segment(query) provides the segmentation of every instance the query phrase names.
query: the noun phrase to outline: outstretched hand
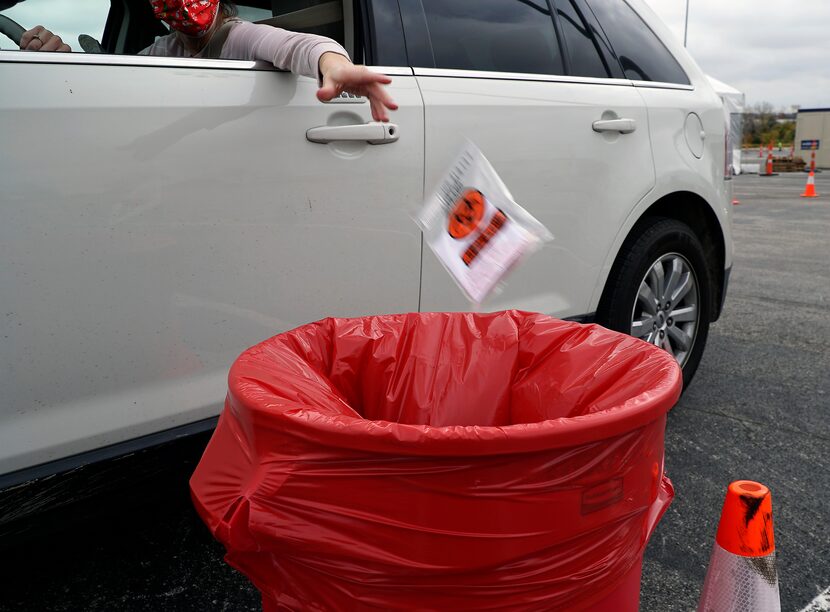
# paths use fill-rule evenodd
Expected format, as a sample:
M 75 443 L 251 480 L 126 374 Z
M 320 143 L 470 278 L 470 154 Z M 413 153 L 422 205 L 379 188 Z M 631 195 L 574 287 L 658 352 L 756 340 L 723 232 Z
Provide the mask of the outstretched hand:
M 317 96 L 320 101 L 328 101 L 337 96 L 343 91 L 365 97 L 369 100 L 373 119 L 377 121 L 389 122 L 389 116 L 387 110 L 396 110 L 398 107 L 385 88 L 391 81 L 390 77 L 370 71 L 365 66 L 356 66 L 345 56 L 332 52 L 327 52 L 321 56 L 319 68 L 322 76 L 322 87 L 317 91 Z

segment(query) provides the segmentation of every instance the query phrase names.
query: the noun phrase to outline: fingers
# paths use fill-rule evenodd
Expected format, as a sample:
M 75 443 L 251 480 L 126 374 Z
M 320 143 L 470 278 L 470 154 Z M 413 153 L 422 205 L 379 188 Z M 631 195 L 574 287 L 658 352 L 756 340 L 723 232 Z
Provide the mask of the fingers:
M 391 97 L 384 87 L 376 85 L 369 89 L 367 96 L 369 98 L 372 110 L 373 118 L 378 121 L 389 121 L 389 116 L 387 110 L 397 110 L 398 106 Z
M 61 38 L 39 25 L 27 31 L 21 36 L 20 49 L 34 51 L 70 52 L 71 48 L 63 42 Z
M 20 50 L 38 50 L 43 43 L 39 40 L 39 34 L 45 30 L 44 26 L 38 25 L 33 28 L 24 32 L 20 41 Z
M 369 70 L 365 67 L 361 66 L 361 76 L 366 84 L 371 83 L 377 83 L 385 85 L 391 84 L 392 80 L 389 76 L 382 74 L 376 73 Z
M 385 88 L 380 86 L 374 86 L 369 94 L 377 98 L 382 105 L 390 110 L 397 110 L 398 106 Z
M 372 117 L 375 121 L 385 122 L 389 121 L 389 118 L 385 108 L 383 106 L 376 98 L 369 98 L 370 105 Z
M 381 84 L 376 83 L 367 88 L 366 95 L 370 102 L 373 118 L 377 121 L 389 121 L 389 116 L 387 110 L 397 110 L 398 106 L 386 89 Z
M 55 35 L 50 38 L 44 42 L 39 50 L 42 51 L 51 51 L 58 52 L 69 51 L 69 47 L 62 40 L 59 36 Z
M 337 96 L 343 91 L 368 98 L 372 116 L 375 121 L 389 121 L 389 116 L 387 110 L 397 110 L 398 106 L 387 91 L 385 85 L 391 84 L 392 80 L 389 76 L 373 72 L 362 66 L 349 65 L 339 66 L 332 70 L 325 72 L 322 86 L 317 92 L 318 99 L 323 102 L 328 101 Z

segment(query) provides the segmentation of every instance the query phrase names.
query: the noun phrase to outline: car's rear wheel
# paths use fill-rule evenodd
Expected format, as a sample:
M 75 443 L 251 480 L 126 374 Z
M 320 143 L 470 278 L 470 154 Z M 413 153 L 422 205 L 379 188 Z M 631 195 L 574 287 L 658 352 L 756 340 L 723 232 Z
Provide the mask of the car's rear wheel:
M 612 329 L 630 334 L 666 350 L 673 355 L 683 370 L 684 388 L 690 383 L 702 357 L 711 318 L 711 280 L 702 245 L 692 230 L 685 224 L 674 219 L 652 218 L 641 224 L 624 245 L 612 272 L 597 315 L 598 322 Z

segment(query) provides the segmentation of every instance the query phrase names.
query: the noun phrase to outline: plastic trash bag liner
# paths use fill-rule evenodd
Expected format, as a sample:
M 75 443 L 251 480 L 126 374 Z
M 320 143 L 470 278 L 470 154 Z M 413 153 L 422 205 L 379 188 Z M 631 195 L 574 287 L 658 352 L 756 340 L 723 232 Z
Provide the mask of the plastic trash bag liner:
M 489 314 L 434 313 L 323 320 L 274 337 L 244 352 L 231 367 L 226 405 L 215 432 L 190 482 L 197 512 L 227 550 L 226 561 L 247 575 L 262 592 L 264 610 L 571 610 L 588 608 L 613 592 L 625 575 L 638 574 L 646 541 L 674 494 L 663 470 L 665 414 L 679 397 L 682 381 L 679 367 L 669 354 L 640 340 L 595 326 L 564 322 L 537 314 L 512 311 Z

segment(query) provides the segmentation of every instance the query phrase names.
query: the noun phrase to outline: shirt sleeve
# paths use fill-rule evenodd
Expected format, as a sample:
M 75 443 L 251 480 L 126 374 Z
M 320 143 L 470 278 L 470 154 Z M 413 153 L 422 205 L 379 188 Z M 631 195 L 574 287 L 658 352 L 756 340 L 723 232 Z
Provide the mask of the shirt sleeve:
M 327 52 L 334 52 L 349 58 L 348 53 L 336 42 L 326 37 L 304 33 L 293 32 L 263 24 L 256 24 L 248 22 L 241 22 L 231 30 L 221 52 L 222 59 L 261 60 L 273 64 L 276 68 L 311 77 L 319 80 L 320 76 L 318 69 L 320 56 Z
M 139 52 L 138 55 L 163 56 L 183 56 L 183 47 L 174 34 L 170 34 L 165 36 L 161 37 L 156 40 L 149 46 Z

